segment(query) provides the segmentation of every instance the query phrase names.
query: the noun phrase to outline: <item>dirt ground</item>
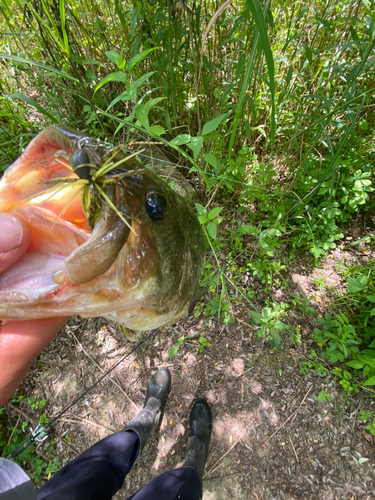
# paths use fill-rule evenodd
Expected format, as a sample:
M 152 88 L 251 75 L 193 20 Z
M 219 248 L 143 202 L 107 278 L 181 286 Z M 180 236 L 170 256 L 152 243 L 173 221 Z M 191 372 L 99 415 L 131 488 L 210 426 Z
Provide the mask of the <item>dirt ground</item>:
M 235 324 L 225 326 L 203 316 L 189 318 L 172 327 L 159 330 L 155 336 L 125 360 L 107 377 L 56 422 L 51 436 L 61 463 L 65 463 L 106 435 L 119 430 L 142 408 L 147 382 L 159 366 L 167 366 L 172 374 L 172 387 L 160 426 L 150 440 L 136 465 L 130 473 L 116 499 L 125 499 L 154 477 L 182 463 L 187 439 L 188 418 L 191 406 L 197 396 L 206 396 L 212 408 L 214 421 L 212 438 L 203 483 L 203 500 L 244 499 L 375 499 L 375 437 L 368 432 L 359 417 L 359 409 L 373 411 L 373 400 L 362 393 L 345 399 L 340 386 L 327 370 L 327 377 L 311 369 L 307 374 L 300 374 L 301 363 L 315 346 L 310 336 L 316 320 L 293 312 L 288 320 L 300 328 L 302 339 L 300 346 L 284 344 L 282 352 L 273 351 L 268 344 L 255 336 L 256 326 L 250 322 L 245 304 L 238 304 L 234 310 Z M 101 319 L 81 319 L 77 317 L 70 319 L 64 329 L 41 355 L 19 392 L 49 401 L 44 410 L 51 420 L 56 415 L 134 347 L 113 324 Z M 291 278 L 295 291 L 308 296 L 314 292 L 314 276 L 324 274 L 324 287 L 338 286 L 334 263 L 351 256 L 336 250 L 319 270 L 304 272 L 297 265 Z M 36 415 L 30 407 L 7 404 L 9 417 L 16 419 L 21 407 L 22 417 L 35 425 Z M 177 344 L 178 337 L 192 337 L 184 342 L 172 359 L 168 358 L 169 349 Z M 322 389 L 333 396 L 332 402 L 318 402 L 317 398 Z M 198 335 L 204 335 L 211 345 L 198 352 Z M 325 289 L 321 285 L 315 306 L 320 310 Z M 40 444 L 37 451 L 43 456 L 45 444 Z

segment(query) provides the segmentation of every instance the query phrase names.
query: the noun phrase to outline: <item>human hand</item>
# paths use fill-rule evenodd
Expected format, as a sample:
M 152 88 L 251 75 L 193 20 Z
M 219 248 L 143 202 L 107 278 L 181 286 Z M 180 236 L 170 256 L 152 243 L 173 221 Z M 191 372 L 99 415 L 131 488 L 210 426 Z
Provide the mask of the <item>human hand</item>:
M 0 407 L 4 405 L 24 378 L 35 359 L 62 328 L 67 318 L 62 317 L 37 320 L 13 321 L 0 322 Z M 31 240 L 31 233 L 29 227 L 21 220 L 11 214 L 0 213 L 0 274 L 13 265 L 26 252 Z

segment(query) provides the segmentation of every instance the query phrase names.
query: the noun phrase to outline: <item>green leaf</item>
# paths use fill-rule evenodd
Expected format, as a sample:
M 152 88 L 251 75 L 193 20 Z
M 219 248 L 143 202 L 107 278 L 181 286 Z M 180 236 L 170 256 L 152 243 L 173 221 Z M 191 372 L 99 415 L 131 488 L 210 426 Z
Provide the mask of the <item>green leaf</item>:
M 276 320 L 274 326 L 278 331 L 283 331 L 287 329 L 288 329 L 288 325 L 287 325 L 279 320 Z
M 253 234 L 253 235 L 258 233 L 257 228 L 254 226 L 249 225 L 245 224 L 244 224 L 240 226 L 241 231 L 242 231 L 247 234 Z
M 20 461 L 28 461 L 32 458 L 35 447 L 31 445 L 30 445 L 17 456 L 17 459 Z
M 371 377 L 365 381 L 362 385 L 365 386 L 371 385 L 375 385 L 375 376 L 373 376 Z
M 268 320 L 272 318 L 272 311 L 270 307 L 264 307 L 263 310 L 262 314 L 264 319 L 267 320 Z
M 367 277 L 362 275 L 357 278 L 348 278 L 347 281 L 349 285 L 348 290 L 353 293 L 356 293 L 362 291 L 365 287 L 367 283 Z
M 122 59 L 122 55 L 113 50 L 106 52 L 106 55 L 111 62 L 112 62 L 118 67 Z
M 281 338 L 279 334 L 275 332 L 271 332 L 272 341 L 274 342 L 275 348 L 279 351 L 281 351 Z
M 362 369 L 365 364 L 365 363 L 358 360 L 351 360 L 353 361 L 346 362 L 346 365 L 352 368 L 357 369 Z
M 317 401 L 320 402 L 324 402 L 326 399 L 326 395 L 324 391 L 321 391 L 317 397 Z
M 106 111 L 108 111 L 115 105 L 119 102 L 121 101 L 125 101 L 130 100 L 134 102 L 134 94 L 130 93 L 127 90 L 120 95 L 115 98 L 109 105 Z M 130 87 L 132 86 L 128 86 L 126 87 Z
M 85 71 L 85 75 L 87 80 L 95 81 L 96 80 L 96 76 L 94 70 L 90 68 Z
M 140 77 L 140 78 L 126 86 L 126 91 L 121 94 L 114 99 L 113 100 L 108 107 L 107 110 L 108 111 L 116 104 L 121 101 L 125 101 L 130 100 L 135 103 L 137 98 L 137 89 L 151 76 L 156 72 L 150 72 Z
M 134 57 L 129 60 L 128 66 L 128 70 L 130 71 L 140 62 L 145 58 L 152 52 L 161 48 L 159 47 L 155 47 L 148 49 L 139 54 L 135 55 Z
M 150 99 L 150 100 L 143 104 L 142 104 L 147 112 L 147 116 L 148 115 L 152 108 L 158 104 L 160 102 L 166 99 L 165 97 L 158 97 L 156 98 Z
M 357 278 L 359 282 L 360 282 L 362 286 L 365 286 L 367 284 L 368 280 L 366 276 L 362 275 L 359 275 L 361 276 L 357 276 L 359 277 Z
M 307 59 L 308 59 L 310 66 L 312 66 L 312 52 L 310 48 L 307 44 L 303 44 L 305 49 Z
M 206 153 L 204 156 L 205 161 L 207 161 L 213 168 L 213 170 L 216 175 L 219 175 L 221 171 L 221 166 L 220 161 L 218 161 L 212 153 Z
M 131 86 L 135 87 L 136 89 L 139 87 L 156 72 L 154 71 L 148 73 L 143 75 L 139 78 L 133 82 L 132 81 Z
M 205 216 L 198 216 L 198 219 L 201 225 L 202 223 L 202 225 L 205 224 L 207 221 L 208 223 L 208 218 Z
M 366 299 L 373 303 L 375 303 L 375 297 L 374 295 L 370 295 L 366 297 Z
M 224 207 L 215 207 L 215 208 L 211 210 L 208 214 L 208 218 L 211 220 L 215 218 L 222 211 Z
M 111 81 L 121 81 L 125 83 L 127 80 L 127 76 L 125 73 L 121 72 L 115 72 L 117 73 L 112 73 L 108 75 L 103 79 L 101 80 L 95 89 L 94 94 L 99 90 L 102 86 Z
M 232 110 L 231 110 L 227 112 L 227 113 L 219 115 L 219 116 L 208 122 L 203 126 L 202 135 L 206 135 L 216 130 L 217 128 L 225 119 L 229 117 L 232 112 Z
M 150 127 L 148 131 L 153 134 L 159 137 L 164 134 L 166 133 L 166 131 L 162 126 L 158 125 L 154 125 Z
M 163 97 L 158 97 L 160 98 L 155 98 L 150 100 L 145 103 L 138 104 L 135 108 L 135 113 L 140 123 L 146 130 L 151 132 L 150 130 L 149 119 L 148 115 L 152 108 L 158 104 L 158 103 L 166 98 Z
M 79 84 L 79 80 L 73 77 L 64 71 L 61 71 L 47 65 L 33 61 L 27 59 L 22 57 L 10 55 L 4 53 L 0 53 L 0 59 L 11 60 L 9 61 L 13 62 L 35 66 L 57 75 L 75 82 Z
M 169 349 L 168 358 L 171 359 L 175 356 L 176 356 L 177 353 L 179 349 L 179 348 L 178 344 L 177 346 L 174 346 Z
M 61 29 L 63 36 L 63 44 L 67 55 L 70 56 L 70 49 L 68 41 L 68 39 L 65 26 L 66 25 L 65 4 L 64 0 L 59 0 L 60 19 L 61 23 Z
M 22 94 L 17 92 L 9 95 L 7 96 L 13 99 L 18 99 L 33 107 L 42 114 L 48 118 L 54 123 L 59 123 L 59 120 L 55 118 L 55 117 L 36 102 L 32 99 Z
M 203 144 L 203 137 L 201 136 L 199 137 L 192 137 L 190 143 L 187 144 L 187 145 L 193 152 L 194 159 L 197 159 L 198 156 L 200 151 Z
M 263 320 L 262 322 L 263 319 L 260 313 L 256 311 L 249 310 L 249 313 L 252 317 L 254 321 L 258 324 L 262 324 Z
M 195 206 L 199 215 L 203 216 L 207 216 L 207 209 L 205 207 L 198 203 L 195 203 Z
M 259 41 L 263 49 L 265 56 L 268 72 L 268 85 L 270 90 L 272 107 L 271 112 L 271 151 L 273 151 L 276 127 L 275 95 L 274 70 L 274 63 L 273 54 L 267 32 L 267 26 L 265 22 L 264 14 L 263 14 L 259 0 L 247 0 L 247 4 L 250 9 L 259 32 Z
M 210 235 L 212 238 L 212 239 L 216 240 L 217 236 L 217 225 L 211 222 L 207 224 L 207 230 Z
M 172 139 L 171 144 L 176 145 L 174 146 L 184 145 L 191 141 L 191 136 L 188 134 L 181 134 Z
M 215 168 L 217 164 L 217 160 L 215 156 L 211 153 L 206 153 L 204 156 L 204 160 L 210 165 L 214 168 Z

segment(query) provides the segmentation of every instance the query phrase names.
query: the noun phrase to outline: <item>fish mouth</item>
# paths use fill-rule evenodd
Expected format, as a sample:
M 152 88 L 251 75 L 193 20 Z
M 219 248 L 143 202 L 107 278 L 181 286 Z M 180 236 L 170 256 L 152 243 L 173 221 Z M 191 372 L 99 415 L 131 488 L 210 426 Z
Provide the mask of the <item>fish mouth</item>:
M 74 284 L 83 285 L 91 282 L 108 271 L 127 242 L 131 231 L 136 233 L 132 227 L 133 219 L 128 201 L 129 197 L 136 196 L 143 186 L 142 164 L 133 158 L 131 163 L 127 162 L 127 157 L 119 149 L 111 157 L 111 162 L 102 162 L 108 153 L 116 149 L 101 143 L 65 125 L 57 125 L 48 129 L 48 133 L 41 134 L 30 144 L 24 154 L 15 164 L 22 163 L 23 175 L 12 178 L 11 171 L 4 176 L 11 186 L 9 195 L 0 190 L 0 201 L 4 201 L 1 211 L 14 213 L 30 224 L 33 234 L 31 251 L 53 253 L 57 258 L 49 260 L 45 268 L 51 271 L 51 285 L 53 289 L 69 280 Z M 95 182 L 91 180 L 99 169 L 107 171 L 107 175 Z M 0 280 L 0 291 L 4 286 L 7 276 L 2 276 Z M 59 199 L 69 199 L 68 205 Z M 24 259 L 29 261 L 34 257 L 29 255 Z M 96 204 L 91 203 L 94 197 L 98 198 Z M 91 207 L 85 210 L 86 200 Z M 41 288 L 46 289 L 46 278 Z M 33 286 L 30 279 L 27 286 Z M 103 178 L 106 184 L 103 188 Z M 115 182 L 120 178 L 122 182 Z
M 139 195 L 143 187 L 143 165 L 136 160 L 132 154 L 126 155 L 122 152 L 121 147 L 107 148 L 88 137 L 82 137 L 77 141 L 78 148 L 71 157 L 70 162 L 74 171 L 80 179 L 89 182 L 85 187 L 87 196 L 82 196 L 82 203 L 88 222 L 92 229 L 92 233 L 88 241 L 82 245 L 69 255 L 65 261 L 65 270 L 71 281 L 76 284 L 86 284 L 104 274 L 112 265 L 127 242 L 131 231 L 137 236 L 134 226 L 139 222 L 133 213 L 129 202 L 129 198 Z M 84 207 L 87 200 L 89 206 Z M 98 212 L 102 214 L 96 218 Z
M 23 154 L 5 173 L 0 182 L 0 211 L 14 214 L 24 220 L 31 230 L 31 243 L 26 253 L 16 264 L 0 275 L 0 318 L 5 319 L 32 319 L 79 314 L 85 317 L 110 316 L 129 328 L 139 331 L 174 323 L 186 313 L 197 284 L 204 255 L 204 243 L 202 231 L 193 209 L 158 176 L 149 171 L 132 156 L 102 144 L 66 126 L 54 125 L 46 129 L 30 143 Z
M 104 274 L 114 263 L 119 253 L 126 243 L 131 231 L 135 232 L 132 226 L 132 216 L 127 197 L 134 196 L 143 185 L 142 165 L 133 158 L 125 155 L 119 148 L 111 148 L 66 126 L 56 126 L 57 130 L 70 140 L 73 147 L 77 148 L 68 158 L 70 164 L 77 177 L 87 183 L 83 188 L 81 199 L 82 205 L 89 224 L 92 229 L 92 233 L 88 241 L 81 245 L 65 259 L 65 271 L 70 280 L 76 284 L 86 284 Z M 55 276 L 56 280 L 61 281 L 61 276 Z M 97 212 L 101 213 L 100 217 L 96 218 Z

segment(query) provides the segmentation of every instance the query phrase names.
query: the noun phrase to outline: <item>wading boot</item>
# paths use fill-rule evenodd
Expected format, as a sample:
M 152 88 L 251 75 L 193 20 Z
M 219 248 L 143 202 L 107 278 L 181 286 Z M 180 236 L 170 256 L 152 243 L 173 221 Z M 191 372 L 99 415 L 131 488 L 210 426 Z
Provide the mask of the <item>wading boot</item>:
M 142 451 L 151 432 L 154 431 L 158 424 L 171 384 L 171 374 L 167 368 L 160 368 L 152 377 L 148 385 L 145 400 L 144 407 L 126 426 L 123 430 L 126 431 L 132 430 L 138 434 L 140 441 L 140 449 L 139 453 Z
M 210 439 L 212 428 L 212 416 L 210 408 L 205 399 L 198 399 L 194 404 L 190 414 L 190 432 L 187 444 L 185 459 L 182 465 L 184 467 L 192 467 L 197 473 L 201 482 L 203 476 L 205 465 L 207 458 Z

